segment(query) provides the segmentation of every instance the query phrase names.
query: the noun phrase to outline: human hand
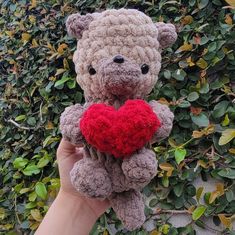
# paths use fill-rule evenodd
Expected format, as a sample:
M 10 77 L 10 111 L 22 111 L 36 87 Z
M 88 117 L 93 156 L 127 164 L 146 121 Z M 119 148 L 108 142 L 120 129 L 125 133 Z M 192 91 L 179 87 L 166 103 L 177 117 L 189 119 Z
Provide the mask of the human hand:
M 76 147 L 69 142 L 63 139 L 62 139 L 59 146 L 57 150 L 57 158 L 59 169 L 60 176 L 61 186 L 59 194 L 66 199 L 70 199 L 76 203 L 82 203 L 91 218 L 95 218 L 95 220 L 104 213 L 106 209 L 108 209 L 110 205 L 108 200 L 100 201 L 102 200 L 95 199 L 91 199 L 83 196 L 78 193 L 71 183 L 70 174 L 71 168 L 72 170 L 74 163 L 83 158 L 83 150 L 82 146 L 81 148 Z
M 58 148 L 57 153 L 57 159 L 59 167 L 60 178 L 61 182 L 61 187 L 59 192 L 56 198 L 50 207 L 39 227 L 34 235 L 66 235 L 64 234 L 73 235 L 78 234 L 78 230 L 80 235 L 88 235 L 96 221 L 105 211 L 109 206 L 109 200 L 100 201 L 96 199 L 90 199 L 79 194 L 73 187 L 70 181 L 70 172 L 75 162 L 81 159 L 83 154 L 83 148 L 78 148 L 63 139 L 62 139 Z

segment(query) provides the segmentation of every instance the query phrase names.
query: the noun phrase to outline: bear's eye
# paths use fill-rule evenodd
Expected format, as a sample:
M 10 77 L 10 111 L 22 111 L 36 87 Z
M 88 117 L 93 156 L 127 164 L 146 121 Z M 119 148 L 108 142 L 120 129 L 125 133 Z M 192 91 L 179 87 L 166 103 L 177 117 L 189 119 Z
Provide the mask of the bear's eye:
M 149 70 L 149 66 L 147 64 L 143 64 L 141 67 L 142 74 L 147 74 Z
M 96 70 L 90 65 L 88 68 L 89 74 L 92 75 L 96 74 Z

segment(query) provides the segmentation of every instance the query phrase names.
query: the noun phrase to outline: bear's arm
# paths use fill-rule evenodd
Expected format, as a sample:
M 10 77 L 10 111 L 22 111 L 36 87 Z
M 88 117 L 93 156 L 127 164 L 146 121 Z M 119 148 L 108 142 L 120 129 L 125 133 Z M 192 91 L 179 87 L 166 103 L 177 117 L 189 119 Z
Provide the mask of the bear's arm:
M 64 112 L 61 114 L 60 121 L 60 128 L 63 138 L 68 141 L 77 146 L 79 146 L 84 143 L 84 139 L 85 140 L 81 132 L 80 127 L 80 120 L 84 112 L 87 108 L 88 107 L 83 106 L 80 104 L 76 104 L 65 108 Z
M 156 101 L 153 100 L 149 102 L 149 104 L 152 108 L 155 114 L 156 114 L 159 119 L 161 123 L 161 127 L 157 130 L 152 139 L 150 142 L 153 144 L 153 143 L 158 142 L 163 139 L 169 136 L 170 133 L 173 125 L 174 114 L 171 111 L 168 106 L 161 104 Z

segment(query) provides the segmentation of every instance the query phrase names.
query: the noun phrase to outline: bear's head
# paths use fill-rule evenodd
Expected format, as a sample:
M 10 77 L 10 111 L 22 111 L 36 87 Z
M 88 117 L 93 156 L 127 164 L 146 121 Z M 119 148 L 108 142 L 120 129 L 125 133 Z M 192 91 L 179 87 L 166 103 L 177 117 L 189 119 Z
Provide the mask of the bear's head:
M 87 101 L 98 101 L 111 103 L 115 100 L 124 101 L 128 99 L 144 98 L 153 88 L 157 80 L 161 65 L 161 53 L 162 49 L 169 46 L 174 43 L 177 37 L 174 25 L 161 22 L 153 23 L 150 17 L 139 11 L 132 9 L 122 9 L 116 10 L 112 9 L 103 12 L 84 15 L 74 14 L 68 17 L 66 24 L 68 33 L 78 39 L 77 49 L 74 54 L 73 61 L 74 61 L 77 75 L 77 80 L 84 92 L 85 97 Z

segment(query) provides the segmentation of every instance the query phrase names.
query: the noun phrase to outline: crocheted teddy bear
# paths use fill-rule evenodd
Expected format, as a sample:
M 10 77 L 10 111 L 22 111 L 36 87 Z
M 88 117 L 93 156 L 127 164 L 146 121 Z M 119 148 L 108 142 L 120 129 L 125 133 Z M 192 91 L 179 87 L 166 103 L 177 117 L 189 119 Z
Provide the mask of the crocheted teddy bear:
M 139 228 L 145 222 L 144 203 L 140 190 L 150 182 L 157 172 L 157 161 L 155 153 L 151 149 L 149 145 L 167 137 L 172 129 L 173 115 L 168 107 L 153 100 L 148 103 L 144 100 L 153 88 L 157 80 L 161 65 L 161 50 L 175 42 L 177 36 L 174 25 L 161 22 L 153 23 L 150 17 L 139 11 L 132 9 L 121 9 L 117 10 L 111 9 L 103 12 L 84 15 L 74 14 L 68 17 L 66 24 L 68 33 L 78 39 L 77 48 L 73 58 L 77 75 L 77 81 L 84 91 L 85 105 L 76 104 L 65 109 L 60 120 L 60 128 L 64 138 L 77 146 L 84 145 L 84 157 L 75 164 L 71 172 L 71 182 L 78 192 L 88 197 L 102 199 L 109 198 L 112 207 L 127 229 L 132 230 Z

